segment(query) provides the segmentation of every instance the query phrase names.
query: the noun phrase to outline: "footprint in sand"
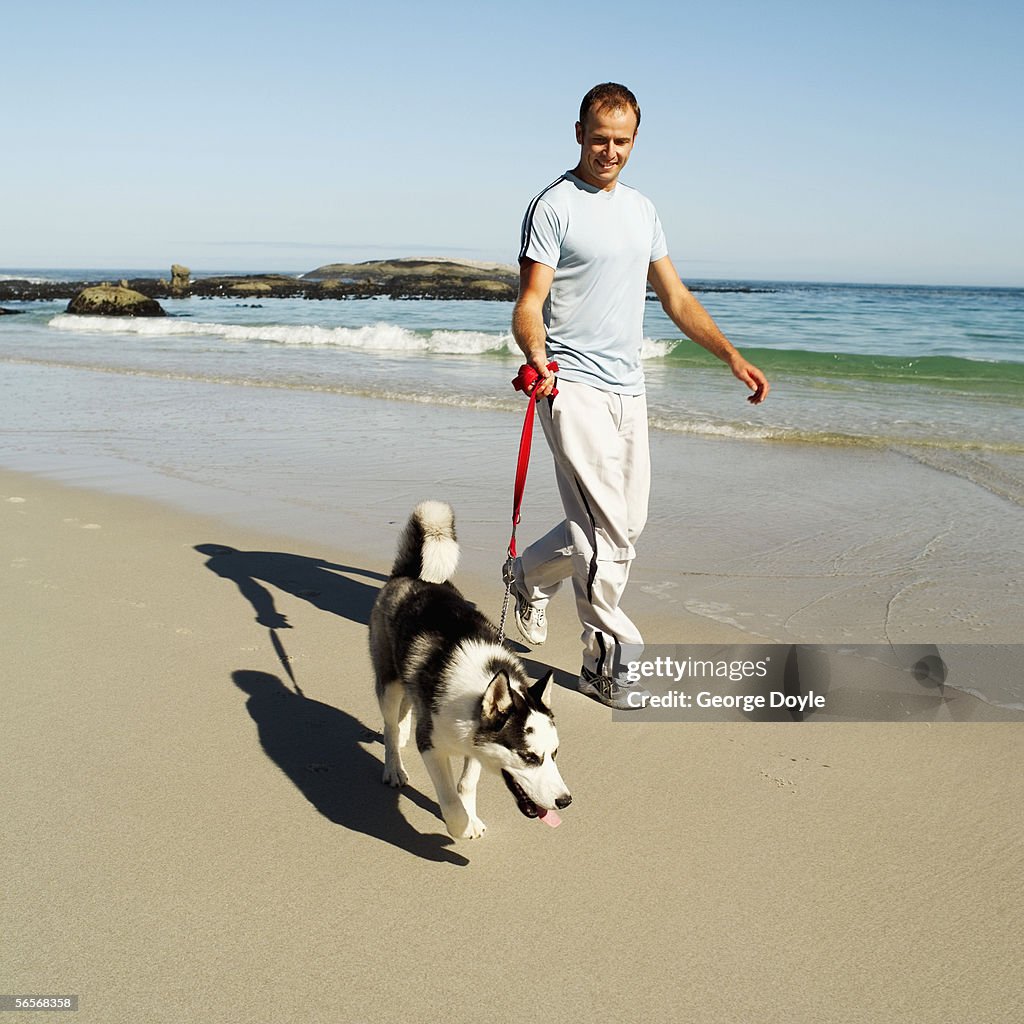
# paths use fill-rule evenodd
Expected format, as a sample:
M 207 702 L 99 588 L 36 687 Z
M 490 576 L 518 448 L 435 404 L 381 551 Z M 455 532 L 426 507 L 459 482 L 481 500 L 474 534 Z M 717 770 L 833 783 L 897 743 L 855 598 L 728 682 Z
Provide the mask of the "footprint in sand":
M 779 754 L 776 762 L 759 771 L 759 776 L 767 782 L 794 794 L 798 792 L 798 783 L 802 786 L 814 782 L 822 769 L 830 769 L 832 765 L 813 761 L 806 757 L 795 758 Z
M 56 591 L 61 589 L 60 585 L 43 578 L 29 580 L 28 585 L 38 587 L 44 590 Z
M 72 517 L 63 519 L 63 522 L 69 524 L 79 524 L 82 529 L 101 529 L 100 524 L 92 523 L 81 524 L 79 519 Z
M 18 497 L 10 497 L 6 499 L 8 503 L 17 504 L 26 503 L 27 500 L 22 497 Z

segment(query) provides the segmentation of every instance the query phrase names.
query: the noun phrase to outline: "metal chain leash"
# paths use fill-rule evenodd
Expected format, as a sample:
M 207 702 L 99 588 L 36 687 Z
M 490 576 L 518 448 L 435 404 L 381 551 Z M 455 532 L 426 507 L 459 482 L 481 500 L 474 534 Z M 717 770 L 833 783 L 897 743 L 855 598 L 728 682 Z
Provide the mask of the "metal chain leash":
M 513 569 L 513 558 L 511 553 L 503 567 L 502 577 L 506 585 L 504 597 L 498 629 L 498 645 L 503 644 L 505 637 L 505 626 L 512 585 L 515 580 Z

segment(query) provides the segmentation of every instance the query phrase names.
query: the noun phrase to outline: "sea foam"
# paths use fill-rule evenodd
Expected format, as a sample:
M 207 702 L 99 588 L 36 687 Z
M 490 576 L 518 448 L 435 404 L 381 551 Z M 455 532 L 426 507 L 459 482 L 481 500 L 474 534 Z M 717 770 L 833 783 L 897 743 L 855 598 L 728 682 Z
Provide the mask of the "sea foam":
M 474 331 L 438 330 L 419 332 L 384 321 L 360 327 L 324 327 L 313 325 L 242 325 L 159 318 L 98 318 L 60 314 L 49 321 L 49 326 L 64 331 L 97 334 L 125 334 L 148 337 L 205 336 L 240 342 L 260 342 L 293 346 L 332 347 L 357 350 L 462 355 L 478 355 L 490 352 L 514 354 L 517 350 L 511 333 L 493 333 Z
M 151 337 L 170 336 L 213 336 L 229 341 L 258 342 L 299 346 L 330 347 L 375 351 L 448 354 L 452 355 L 519 354 L 512 333 L 436 329 L 428 331 L 416 331 L 384 321 L 358 327 L 323 327 L 315 325 L 245 325 L 195 321 L 172 318 L 85 317 L 59 313 L 48 325 L 61 331 L 110 334 L 128 334 Z M 644 360 L 663 358 L 671 354 L 680 342 L 644 338 L 641 355 Z

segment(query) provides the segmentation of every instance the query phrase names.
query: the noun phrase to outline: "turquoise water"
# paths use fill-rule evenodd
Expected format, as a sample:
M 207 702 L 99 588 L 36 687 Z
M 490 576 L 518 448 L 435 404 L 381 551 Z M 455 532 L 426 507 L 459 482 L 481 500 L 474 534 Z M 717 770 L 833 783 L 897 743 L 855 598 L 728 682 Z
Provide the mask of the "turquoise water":
M 647 303 L 645 365 L 652 424 L 658 430 L 771 442 L 907 446 L 919 452 L 946 450 L 1015 457 L 1024 452 L 1024 290 L 797 284 L 752 282 L 746 291 L 715 290 L 736 285 L 709 284 L 699 297 L 735 344 L 770 376 L 774 390 L 765 405 L 753 409 L 725 367 L 682 336 L 654 302 Z M 268 299 L 260 301 L 190 299 L 165 301 L 167 320 L 114 321 L 64 316 L 62 303 L 6 303 L 25 315 L 0 319 L 0 359 L 89 366 L 106 371 L 359 394 L 382 399 L 512 409 L 521 401 L 507 385 L 521 360 L 508 331 L 512 304 L 486 302 Z

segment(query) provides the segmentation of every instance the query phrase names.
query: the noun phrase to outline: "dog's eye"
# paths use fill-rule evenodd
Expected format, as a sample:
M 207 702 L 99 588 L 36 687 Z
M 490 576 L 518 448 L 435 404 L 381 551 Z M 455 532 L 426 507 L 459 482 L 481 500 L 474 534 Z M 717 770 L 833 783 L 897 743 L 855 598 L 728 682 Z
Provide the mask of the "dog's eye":
M 531 752 L 522 752 L 520 755 L 521 759 L 526 765 L 533 766 L 539 766 L 543 761 L 543 757 Z

